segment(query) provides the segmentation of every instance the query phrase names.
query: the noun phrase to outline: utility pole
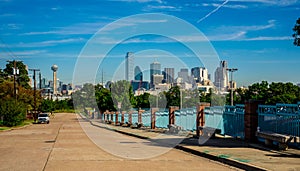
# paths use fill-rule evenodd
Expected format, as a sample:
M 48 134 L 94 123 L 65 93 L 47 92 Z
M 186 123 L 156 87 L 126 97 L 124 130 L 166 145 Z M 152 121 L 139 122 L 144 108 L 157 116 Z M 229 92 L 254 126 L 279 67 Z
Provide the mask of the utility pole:
M 36 71 L 40 71 L 40 69 L 29 69 L 29 71 L 33 71 L 34 86 L 34 117 L 35 123 L 37 118 L 36 105 Z
M 6 61 L 9 62 L 13 62 L 13 66 L 14 64 L 13 69 L 13 74 L 14 86 L 14 90 L 13 94 L 14 94 L 15 101 L 17 101 L 17 95 L 16 80 L 16 75 L 19 75 L 19 69 L 17 69 L 16 63 L 18 62 L 15 60 L 11 61 Z
M 231 99 L 230 97 L 231 101 L 231 106 L 233 106 L 233 72 L 237 71 L 239 69 L 235 68 L 226 68 L 228 69 L 225 69 L 231 73 L 231 82 L 230 86 L 231 94 Z
M 42 83 L 41 72 L 39 72 L 39 89 L 42 89 Z

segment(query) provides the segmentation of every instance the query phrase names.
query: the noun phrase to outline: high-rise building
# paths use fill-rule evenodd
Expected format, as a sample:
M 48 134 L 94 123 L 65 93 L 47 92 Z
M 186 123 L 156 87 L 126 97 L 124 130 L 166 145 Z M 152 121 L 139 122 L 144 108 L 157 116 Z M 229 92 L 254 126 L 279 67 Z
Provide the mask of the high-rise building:
M 50 86 L 46 84 L 48 83 L 46 82 L 48 82 L 46 78 L 42 78 L 41 83 L 41 88 L 46 88 Z
M 183 68 L 179 70 L 181 71 L 178 72 L 178 78 L 179 76 L 182 80 L 182 82 L 188 82 L 189 78 L 189 73 L 188 75 L 189 72 L 187 68 Z
M 125 57 L 125 80 L 130 81 L 133 79 L 133 76 L 134 72 L 133 74 L 134 64 L 134 57 L 132 52 L 127 52 L 127 53 Z
M 143 74 L 139 66 L 136 66 L 134 70 L 134 80 L 143 81 Z
M 170 84 L 174 83 L 174 68 L 164 68 L 164 72 L 163 72 L 165 83 Z
M 208 77 L 208 70 L 206 68 L 202 67 L 195 67 L 191 69 L 191 75 L 195 80 L 197 83 L 201 83 L 203 84 L 206 80 L 210 79 Z
M 163 75 L 159 74 L 154 74 L 153 76 L 152 74 L 153 80 L 153 85 L 157 85 L 162 83 L 163 79 Z
M 220 64 L 220 66 L 216 69 L 215 74 L 215 78 L 214 85 L 220 90 L 225 91 L 228 87 L 228 73 L 227 71 L 228 65 L 226 61 L 221 61 Z
M 156 61 L 150 64 L 150 82 L 151 88 L 152 88 L 154 84 L 152 83 L 154 83 L 153 80 L 153 75 L 161 75 L 161 64 L 158 62 Z

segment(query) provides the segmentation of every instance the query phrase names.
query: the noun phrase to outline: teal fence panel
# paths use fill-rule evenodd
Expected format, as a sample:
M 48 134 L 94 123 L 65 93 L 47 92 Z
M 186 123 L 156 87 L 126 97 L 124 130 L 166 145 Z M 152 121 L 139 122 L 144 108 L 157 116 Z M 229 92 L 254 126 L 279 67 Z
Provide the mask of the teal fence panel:
M 299 107 L 300 107 L 299 103 L 297 104 L 277 104 L 273 106 L 267 105 L 259 105 L 258 110 L 258 126 L 261 132 L 262 131 L 266 131 L 295 136 L 300 137 L 300 112 Z
M 144 126 L 146 127 L 150 127 L 151 125 L 151 112 L 148 110 L 142 113 L 142 121 Z

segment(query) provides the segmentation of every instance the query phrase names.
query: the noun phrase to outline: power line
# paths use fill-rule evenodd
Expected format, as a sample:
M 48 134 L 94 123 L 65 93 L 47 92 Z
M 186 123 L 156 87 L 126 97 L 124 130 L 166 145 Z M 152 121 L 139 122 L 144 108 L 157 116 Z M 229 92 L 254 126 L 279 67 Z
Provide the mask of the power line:
M 4 49 L 9 56 L 15 60 L 17 57 L 7 45 L 1 37 L 0 40 L 5 47 L 6 48 L 2 48 L 3 49 Z M 1 46 L 0 47 L 1 49 Z

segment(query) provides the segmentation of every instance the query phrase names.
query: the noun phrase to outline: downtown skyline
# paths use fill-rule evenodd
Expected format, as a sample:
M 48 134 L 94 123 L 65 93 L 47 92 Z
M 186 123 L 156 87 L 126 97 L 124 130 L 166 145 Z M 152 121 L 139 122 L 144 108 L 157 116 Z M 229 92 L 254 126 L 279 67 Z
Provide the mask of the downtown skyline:
M 44 78 L 51 79 L 52 72 L 50 68 L 54 63 L 60 67 L 57 73 L 60 80 L 67 83 L 72 82 L 72 77 L 77 58 L 88 41 L 97 31 L 110 23 L 127 16 L 146 13 L 160 13 L 174 16 L 186 21 L 201 31 L 214 48 L 220 59 L 228 61 L 228 66 L 240 69 L 233 75 L 239 86 L 247 85 L 264 80 L 271 82 L 287 82 L 300 83 L 300 78 L 296 77 L 300 70 L 299 47 L 293 46 L 292 29 L 299 16 L 300 8 L 300 2 L 296 0 L 273 1 L 265 0 L 235 0 L 223 1 L 219 0 L 201 1 L 128 0 L 87 1 L 83 2 L 77 1 L 68 2 L 58 1 L 29 1 L 0 0 L 0 18 L 1 22 L 0 29 L 0 69 L 5 68 L 6 60 L 21 60 L 30 68 L 39 68 Z M 115 61 L 124 61 L 124 57 L 127 51 L 133 52 L 137 56 L 143 56 L 153 62 L 156 57 L 158 61 L 162 61 L 169 56 L 175 55 L 180 59 L 188 58 L 192 55 L 171 40 L 161 36 L 149 35 L 144 35 L 137 37 L 132 37 L 114 48 L 107 56 Z M 115 74 L 111 69 L 120 67 L 117 62 L 110 62 L 110 66 L 99 66 L 99 72 L 104 71 L 105 82 L 111 80 Z M 177 36 L 184 42 L 202 41 L 197 37 L 187 34 Z M 157 23 L 165 20 L 151 19 L 140 21 L 131 21 L 126 24 L 134 27 L 137 22 Z M 162 62 L 162 68 L 172 67 L 177 68 L 184 66 L 177 63 L 169 64 L 167 59 L 166 63 Z M 103 44 L 111 44 L 115 43 L 111 37 L 104 35 L 101 40 Z M 93 78 L 82 78 L 82 83 L 94 81 Z M 101 83 L 101 74 L 97 74 L 96 81 Z M 196 65 L 186 64 L 193 67 L 205 67 L 197 63 Z M 163 50 L 156 49 L 161 46 Z M 210 75 L 215 71 L 209 71 Z M 119 70 L 124 72 L 123 68 Z

